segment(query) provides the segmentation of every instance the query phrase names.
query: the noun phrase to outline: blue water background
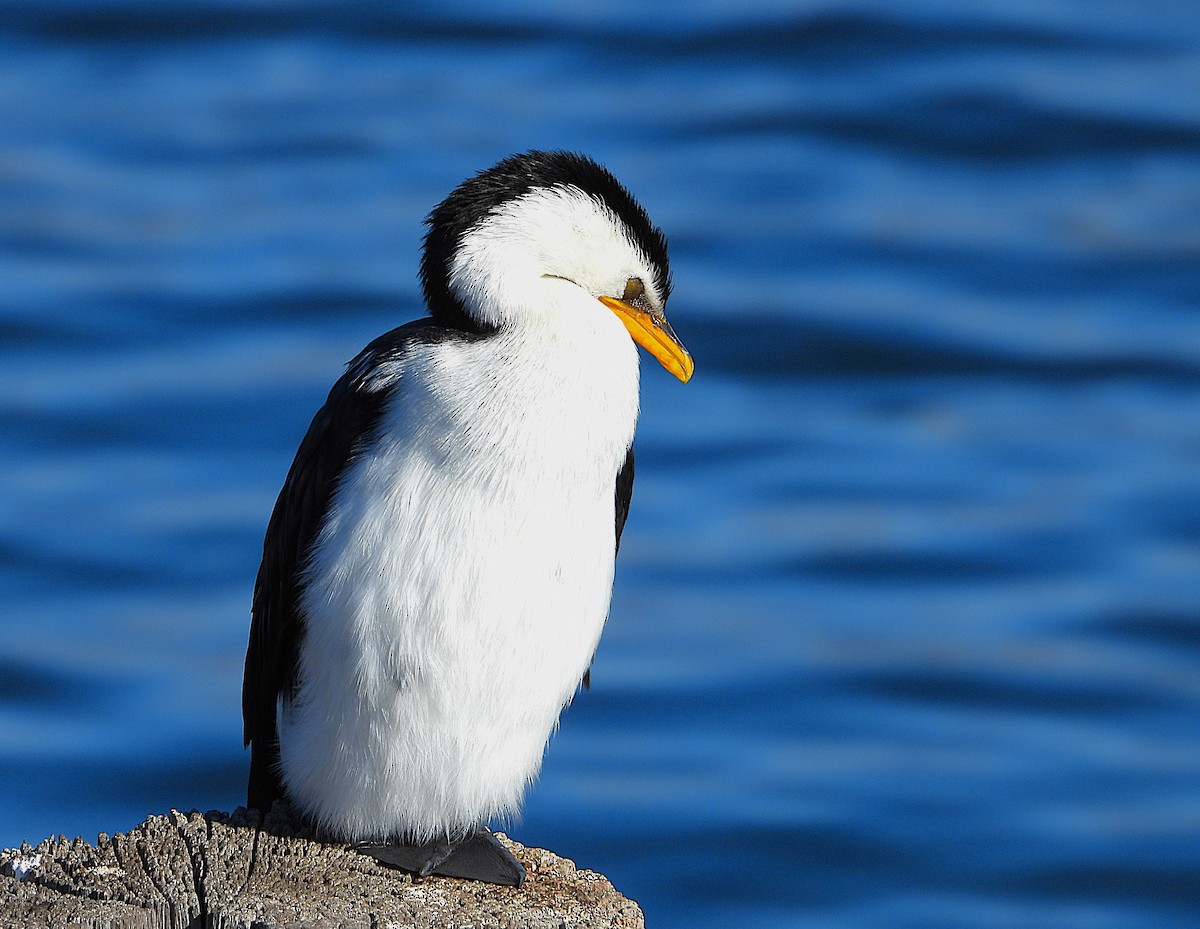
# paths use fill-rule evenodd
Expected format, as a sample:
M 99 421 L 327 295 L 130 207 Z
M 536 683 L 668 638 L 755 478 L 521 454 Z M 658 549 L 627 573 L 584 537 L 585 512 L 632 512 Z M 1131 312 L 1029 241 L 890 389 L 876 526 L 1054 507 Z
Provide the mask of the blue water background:
M 609 624 L 588 692 L 567 713 L 515 835 L 606 873 L 662 927 L 1182 927 L 1200 923 L 1200 8 L 1191 0 L 694 4 L 361 4 L 8 0 L 0 25 L 0 844 L 124 829 L 169 806 L 232 809 L 244 796 L 238 696 L 249 600 L 265 522 L 296 445 L 342 364 L 373 336 L 421 313 L 415 273 L 422 217 L 459 179 L 509 153 L 533 147 L 581 149 L 611 166 L 669 234 L 676 285 L 671 317 L 698 364 L 689 386 L 645 363 L 638 477 Z

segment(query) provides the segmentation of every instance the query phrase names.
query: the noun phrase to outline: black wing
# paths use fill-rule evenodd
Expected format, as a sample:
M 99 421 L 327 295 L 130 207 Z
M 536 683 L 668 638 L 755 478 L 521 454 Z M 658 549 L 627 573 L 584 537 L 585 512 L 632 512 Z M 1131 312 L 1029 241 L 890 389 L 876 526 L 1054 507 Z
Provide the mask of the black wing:
M 629 510 L 634 480 L 634 454 L 632 444 L 627 451 L 626 459 L 616 477 L 615 488 L 615 533 L 616 551 L 619 551 L 620 543 Z M 588 667 L 584 674 L 580 685 L 585 689 L 590 689 L 590 662 Z
M 632 445 L 628 449 L 624 463 L 616 478 L 615 493 L 615 532 L 616 548 L 618 552 L 623 531 L 629 511 L 634 480 L 634 453 Z
M 459 337 L 463 334 L 435 327 L 426 320 L 404 325 L 375 340 L 352 361 L 314 418 L 292 464 L 269 521 L 252 602 L 252 621 L 246 658 L 243 689 L 244 743 L 252 747 L 247 806 L 266 812 L 283 792 L 278 770 L 277 710 L 280 697 L 292 698 L 296 685 L 298 657 L 305 626 L 300 603 L 300 576 L 341 477 L 347 468 L 370 444 L 387 401 L 395 392 L 394 380 L 381 385 L 369 377 L 381 363 L 405 353 L 414 342 Z

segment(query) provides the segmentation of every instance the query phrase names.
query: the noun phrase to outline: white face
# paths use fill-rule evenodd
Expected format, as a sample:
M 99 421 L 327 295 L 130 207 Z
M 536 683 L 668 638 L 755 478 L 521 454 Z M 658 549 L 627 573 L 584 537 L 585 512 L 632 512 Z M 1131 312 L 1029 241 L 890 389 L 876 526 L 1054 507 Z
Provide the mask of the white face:
M 546 281 L 567 280 L 594 298 L 601 296 L 621 297 L 630 278 L 638 278 L 644 283 L 646 299 L 653 308 L 663 306 L 651 264 L 614 214 L 594 198 L 573 187 L 539 188 L 508 202 L 466 234 L 452 261 L 449 286 L 475 317 L 491 325 L 516 324 L 536 317 L 547 308 Z

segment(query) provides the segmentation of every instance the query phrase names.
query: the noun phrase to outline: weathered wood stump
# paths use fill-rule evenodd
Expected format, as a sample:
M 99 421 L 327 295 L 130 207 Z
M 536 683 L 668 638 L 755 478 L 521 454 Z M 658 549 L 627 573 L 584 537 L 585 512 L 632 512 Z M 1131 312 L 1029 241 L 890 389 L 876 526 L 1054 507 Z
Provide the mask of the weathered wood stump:
M 101 833 L 95 845 L 63 837 L 0 852 L 0 925 L 7 927 L 92 927 L 96 929 L 303 929 L 326 927 L 421 929 L 513 927 L 642 929 L 644 922 L 639 906 L 619 894 L 607 879 L 542 849 L 527 848 L 501 837 L 529 873 L 523 890 L 439 877 L 416 880 L 341 845 L 320 843 L 280 805 L 263 822 L 257 812 L 238 809 L 232 816 L 217 812 L 152 816 L 130 832 L 110 837 Z

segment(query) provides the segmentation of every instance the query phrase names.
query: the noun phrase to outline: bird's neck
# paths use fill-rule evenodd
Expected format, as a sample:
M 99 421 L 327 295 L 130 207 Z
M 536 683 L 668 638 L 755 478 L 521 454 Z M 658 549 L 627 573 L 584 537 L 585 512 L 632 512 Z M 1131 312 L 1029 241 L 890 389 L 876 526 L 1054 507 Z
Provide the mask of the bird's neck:
M 636 348 L 617 318 L 598 317 L 601 325 L 541 326 L 535 321 L 507 327 L 483 339 L 462 343 L 447 342 L 432 346 L 427 372 L 447 375 L 420 377 L 423 399 L 411 407 L 411 414 L 428 421 L 441 421 L 446 434 L 455 436 L 465 463 L 477 454 L 482 461 L 498 456 L 511 457 L 526 471 L 532 460 L 567 469 L 618 466 L 632 440 L 638 412 L 638 359 Z

